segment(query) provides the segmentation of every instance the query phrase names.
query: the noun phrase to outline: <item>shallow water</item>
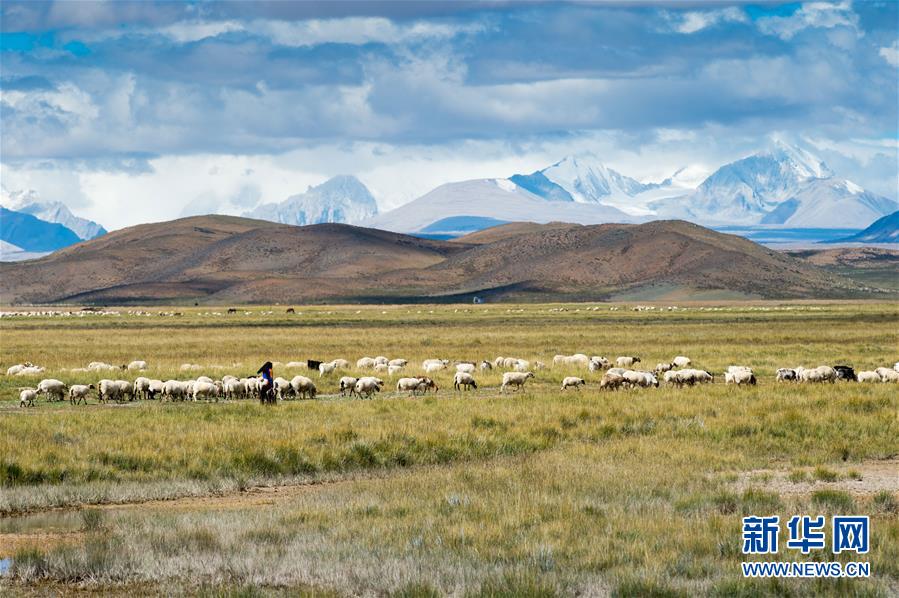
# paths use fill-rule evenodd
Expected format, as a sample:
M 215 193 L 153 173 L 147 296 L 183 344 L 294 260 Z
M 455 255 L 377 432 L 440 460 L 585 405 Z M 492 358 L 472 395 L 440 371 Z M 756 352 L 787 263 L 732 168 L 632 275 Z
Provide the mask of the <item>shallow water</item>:
M 0 534 L 46 533 L 53 532 L 57 533 L 78 531 L 84 528 L 84 519 L 81 511 L 50 511 L 0 519 Z

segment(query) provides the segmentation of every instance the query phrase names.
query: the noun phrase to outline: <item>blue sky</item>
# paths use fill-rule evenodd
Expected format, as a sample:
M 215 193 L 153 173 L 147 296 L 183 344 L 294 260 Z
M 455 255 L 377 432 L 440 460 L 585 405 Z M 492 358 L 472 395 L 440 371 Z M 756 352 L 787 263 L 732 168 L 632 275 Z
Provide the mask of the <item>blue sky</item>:
M 778 3 L 656 2 L 511 3 L 507 2 L 190 2 L 3 2 L 0 49 L 0 171 L 7 194 L 32 189 L 43 198 L 59 200 L 111 227 L 208 210 L 240 213 L 262 201 L 277 201 L 338 173 L 357 174 L 372 190 L 383 207 L 394 207 L 446 181 L 533 171 L 573 152 L 590 151 L 607 163 L 641 180 L 659 180 L 684 165 L 699 178 L 724 162 L 749 154 L 778 138 L 805 145 L 823 157 L 835 171 L 879 193 L 897 197 L 897 90 L 899 3 L 891 1 Z

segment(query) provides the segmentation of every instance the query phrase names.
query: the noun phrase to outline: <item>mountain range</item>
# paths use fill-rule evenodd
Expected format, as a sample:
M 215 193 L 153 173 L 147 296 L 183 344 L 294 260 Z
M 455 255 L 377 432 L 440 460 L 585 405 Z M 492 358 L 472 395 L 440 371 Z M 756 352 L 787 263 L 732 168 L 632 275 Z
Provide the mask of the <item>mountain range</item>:
M 724 234 L 682 221 L 657 221 L 641 224 L 604 224 L 600 225 L 512 223 L 487 229 L 446 242 L 343 224 L 322 224 L 298 227 L 236 217 L 202 216 L 127 228 L 69 247 L 42 258 L 26 262 L 0 264 L 0 303 L 48 303 L 137 304 L 200 301 L 211 304 L 256 303 L 459 301 L 473 298 L 531 300 L 601 300 L 627 297 L 639 299 L 841 297 L 870 295 L 859 284 L 736 236 Z
M 796 228 L 861 228 L 898 208 L 895 201 L 869 192 L 849 180 L 838 177 L 823 161 L 806 150 L 776 142 L 771 148 L 722 166 L 709 176 L 695 190 L 688 187 L 680 176 L 682 170 L 659 183 L 642 183 L 606 166 L 592 153 L 570 156 L 544 169 L 528 174 L 517 174 L 505 179 L 483 179 L 443 185 L 406 205 L 368 220 L 364 224 L 402 232 L 421 232 L 434 223 L 449 217 L 520 219 L 523 213 L 528 220 L 539 222 L 561 220 L 586 224 L 605 222 L 638 222 L 656 219 L 681 219 L 707 226 L 770 226 Z
M 325 223 L 357 223 L 377 214 L 378 210 L 376 201 L 367 188 L 356 177 L 348 175 L 336 176 L 317 186 L 310 187 L 306 192 L 292 196 L 279 203 L 266 203 L 243 215 L 246 216 L 286 224 L 301 225 Z
M 0 202 L 0 259 L 7 261 L 30 259 L 85 240 L 93 239 L 107 233 L 103 227 L 95 222 L 76 216 L 61 202 L 44 202 L 33 190 L 10 192 L 3 186 Z
M 839 176 L 808 150 L 778 142 L 764 150 L 720 167 L 697 186 L 692 186 L 682 169 L 659 183 L 644 183 L 608 167 L 593 153 L 571 155 L 539 171 L 502 178 L 477 179 L 444 184 L 389 212 L 379 214 L 377 201 L 363 183 L 351 175 L 339 175 L 279 202 L 263 203 L 243 216 L 285 224 L 351 223 L 373 228 L 446 239 L 513 220 L 543 223 L 562 221 L 583 224 L 636 223 L 659 219 L 680 219 L 707 226 L 806 229 L 861 229 L 897 209 L 896 201 L 874 194 Z M 107 232 L 98 224 L 76 216 L 61 202 L 44 202 L 33 192 L 8 192 L 4 186 L 2 202 L 15 214 L 30 216 L 37 220 L 5 217 L 0 225 L 0 258 L 33 257 L 35 252 L 53 251 L 76 241 L 52 225 L 61 225 L 79 240 L 92 239 Z

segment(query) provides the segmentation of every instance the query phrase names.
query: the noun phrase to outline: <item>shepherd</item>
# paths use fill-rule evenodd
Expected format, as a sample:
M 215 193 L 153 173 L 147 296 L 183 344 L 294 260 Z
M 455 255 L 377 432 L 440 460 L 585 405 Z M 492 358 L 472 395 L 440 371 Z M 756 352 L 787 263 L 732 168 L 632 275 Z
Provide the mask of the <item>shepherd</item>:
M 257 371 L 257 374 L 261 374 L 262 380 L 262 386 L 260 390 L 260 402 L 263 404 L 274 404 L 276 400 L 273 381 L 273 365 L 270 361 L 266 361 Z

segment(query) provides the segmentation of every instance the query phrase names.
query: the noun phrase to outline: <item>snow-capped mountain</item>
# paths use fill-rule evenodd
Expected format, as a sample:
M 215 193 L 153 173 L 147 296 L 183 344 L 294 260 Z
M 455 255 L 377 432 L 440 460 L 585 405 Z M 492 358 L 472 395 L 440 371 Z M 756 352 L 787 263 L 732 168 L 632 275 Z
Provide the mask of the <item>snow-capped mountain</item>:
M 0 206 L 0 240 L 27 252 L 50 252 L 77 243 L 81 240 L 74 232 L 61 224 L 48 222 L 26 213 L 10 210 Z
M 514 175 L 508 179 L 517 185 L 545 199 L 556 201 L 574 201 L 582 203 L 604 203 L 604 199 L 609 197 L 634 196 L 653 187 L 642 183 L 605 166 L 594 154 L 584 153 L 566 157 L 560 161 L 546 168 L 527 175 Z
M 703 181 L 694 192 L 649 203 L 648 207 L 660 218 L 681 218 L 705 225 L 776 225 L 798 228 L 863 228 L 878 218 L 896 209 L 896 202 L 868 192 L 850 181 L 838 177 L 819 158 L 800 148 L 778 143 L 773 148 L 724 165 Z
M 411 233 L 425 231 L 429 233 L 442 232 L 434 230 L 430 225 L 451 218 L 456 229 L 476 230 L 469 225 L 476 222 L 505 221 L 526 221 L 542 223 L 560 221 L 587 224 L 614 222 L 634 222 L 635 218 L 615 208 L 603 204 L 575 202 L 569 199 L 549 200 L 537 195 L 508 179 L 477 179 L 441 185 L 415 200 L 389 212 L 367 219 L 362 225 L 391 231 Z
M 377 203 L 363 183 L 353 176 L 341 175 L 332 178 L 317 186 L 310 187 L 306 192 L 292 196 L 282 202 L 262 204 L 244 216 L 294 225 L 303 225 L 323 223 L 357 223 L 378 213 Z
M 37 202 L 22 206 L 18 211 L 30 214 L 44 221 L 61 224 L 72 231 L 82 240 L 89 240 L 107 233 L 106 229 L 96 222 L 83 218 L 74 215 L 65 204 L 58 202 Z
M 3 185 L 0 203 L 11 210 L 22 213 L 29 214 L 46 222 L 61 224 L 73 232 L 82 240 L 87 240 L 95 238 L 107 232 L 101 225 L 93 221 L 74 215 L 64 203 L 57 201 L 42 201 L 38 193 L 34 189 L 15 191 L 10 191 Z

